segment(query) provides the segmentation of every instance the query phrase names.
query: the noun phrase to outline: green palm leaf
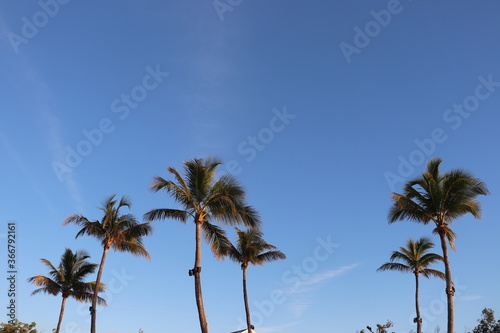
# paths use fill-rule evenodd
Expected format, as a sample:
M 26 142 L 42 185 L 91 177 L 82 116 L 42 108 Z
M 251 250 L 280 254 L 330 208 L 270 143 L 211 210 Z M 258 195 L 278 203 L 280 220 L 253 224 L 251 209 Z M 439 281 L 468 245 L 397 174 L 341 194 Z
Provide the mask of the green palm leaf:
M 73 215 L 67 218 L 63 223 L 65 225 L 72 223 L 80 226 L 83 228 L 77 233 L 76 238 L 85 235 L 93 237 L 100 241 L 103 248 L 103 254 L 97 275 L 96 283 L 92 295 L 91 318 L 91 333 L 95 333 L 96 313 L 96 305 L 103 302 L 98 295 L 100 282 L 104 265 L 109 248 L 119 252 L 127 252 L 150 260 L 150 256 L 142 242 L 143 237 L 151 235 L 152 231 L 152 227 L 149 222 L 143 223 L 139 223 L 133 214 L 121 214 L 120 210 L 125 207 L 130 209 L 131 205 L 130 199 L 125 196 L 116 201 L 114 193 L 106 198 L 99 209 L 103 212 L 102 219 L 92 222 L 82 215 Z M 81 295 L 82 299 L 89 299 L 86 289 Z
M 476 198 L 480 195 L 485 195 L 489 193 L 485 184 L 466 170 L 460 169 L 455 169 L 445 173 L 440 173 L 440 165 L 442 161 L 440 158 L 433 158 L 427 164 L 425 172 L 420 176 L 408 182 L 404 185 L 402 194 L 392 193 L 392 204 L 388 216 L 389 224 L 401 220 L 407 220 L 426 224 L 432 221 L 435 225 L 433 233 L 439 235 L 443 252 L 443 258 L 445 269 L 448 318 L 448 333 L 454 333 L 454 290 L 449 261 L 447 243 L 454 251 L 456 235 L 449 227 L 455 220 L 469 213 L 476 218 L 481 218 L 481 207 Z
M 94 273 L 98 265 L 88 262 L 89 255 L 83 250 L 73 252 L 67 248 L 61 257 L 59 266 L 56 268 L 51 262 L 46 259 L 40 259 L 42 263 L 50 269 L 49 273 L 49 277 L 39 275 L 28 278 L 28 282 L 40 288 L 34 290 L 31 295 L 36 295 L 42 293 L 46 293 L 52 295 L 56 295 L 61 294 L 63 299 L 56 331 L 58 333 L 60 329 L 64 311 L 64 307 L 66 298 L 70 297 L 80 302 L 88 302 L 92 300 L 93 293 L 92 292 L 96 285 L 96 282 L 84 282 L 83 280 L 90 274 Z M 103 298 L 98 297 L 99 304 L 106 306 L 106 302 Z M 103 292 L 105 288 L 104 284 L 99 284 L 98 292 Z
M 188 272 L 195 278 L 195 294 L 202 333 L 208 332 L 208 326 L 205 315 L 201 290 L 201 237 L 208 243 L 214 256 L 219 259 L 230 251 L 230 244 L 223 229 L 217 223 L 224 225 L 242 225 L 256 227 L 260 224 L 260 218 L 256 210 L 245 203 L 245 191 L 232 175 L 226 174 L 217 179 L 216 171 L 221 161 L 213 157 L 202 159 L 193 159 L 184 162 L 184 173 L 182 174 L 172 166 L 167 169 L 169 173 L 173 175 L 173 181 L 157 176 L 153 178 L 151 190 L 155 192 L 163 190 L 179 205 L 181 209 L 154 209 L 143 215 L 146 221 L 169 219 L 174 219 L 185 223 L 190 216 L 196 227 L 196 240 L 195 263 L 194 268 Z

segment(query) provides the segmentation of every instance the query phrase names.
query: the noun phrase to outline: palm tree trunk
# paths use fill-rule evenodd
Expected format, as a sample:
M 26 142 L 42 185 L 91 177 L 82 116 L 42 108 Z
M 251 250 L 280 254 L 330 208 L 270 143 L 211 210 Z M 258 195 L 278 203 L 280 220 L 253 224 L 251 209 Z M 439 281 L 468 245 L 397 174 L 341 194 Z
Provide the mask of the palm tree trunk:
M 454 330 L 454 289 L 449 261 L 447 242 L 445 232 L 440 230 L 439 233 L 443 255 L 443 259 L 445 267 L 446 292 L 447 296 L 447 300 L 448 322 L 447 333 L 455 333 Z
M 57 326 L 55 333 L 59 333 L 64 313 L 66 300 L 67 300 L 67 297 L 63 297 L 61 306 L 59 318 Z
M 201 269 L 201 221 L 196 221 L 196 241 L 195 264 L 194 270 L 195 290 L 195 294 L 198 311 L 201 331 L 203 333 L 208 333 L 208 326 L 205 313 L 203 302 L 200 271 Z
M 419 301 L 419 297 L 418 299 L 419 293 L 419 285 L 418 272 L 415 272 L 416 289 L 415 294 L 415 299 L 416 313 L 417 329 L 417 333 L 422 333 L 422 327 L 421 329 L 422 321 L 422 320 L 420 316 Z
M 109 248 L 109 246 L 105 246 L 103 252 L 98 272 L 93 296 L 92 300 L 91 311 L 90 309 L 91 315 L 91 333 L 95 333 L 96 331 L 96 317 L 97 301 L 100 283 L 103 269 L 106 258 Z
M 244 266 L 242 267 L 243 275 L 243 292 L 245 307 L 246 314 L 247 328 L 248 333 L 251 333 L 251 322 L 250 311 L 248 301 L 247 291 L 246 282 L 246 267 Z

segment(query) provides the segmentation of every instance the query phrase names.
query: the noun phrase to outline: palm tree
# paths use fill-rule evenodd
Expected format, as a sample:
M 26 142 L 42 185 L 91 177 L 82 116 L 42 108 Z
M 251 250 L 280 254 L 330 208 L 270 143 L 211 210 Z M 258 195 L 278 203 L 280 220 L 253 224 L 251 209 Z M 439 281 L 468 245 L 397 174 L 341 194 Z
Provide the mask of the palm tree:
M 246 279 L 246 270 L 250 264 L 257 265 L 262 265 L 266 262 L 270 262 L 287 258 L 281 251 L 275 250 L 276 247 L 264 241 L 262 232 L 256 229 L 249 229 L 246 231 L 242 231 L 236 228 L 237 236 L 238 234 L 237 246 L 231 245 L 227 254 L 230 259 L 241 264 L 241 267 L 243 275 L 243 292 L 246 315 L 247 327 L 248 332 L 251 333 L 253 328 L 251 324 L 250 311 L 248 301 Z
M 454 220 L 468 213 L 472 214 L 475 218 L 480 218 L 481 208 L 479 202 L 475 200 L 478 195 L 485 195 L 489 193 L 484 183 L 471 175 L 467 170 L 457 169 L 442 174 L 439 169 L 442 159 L 434 158 L 428 162 L 426 170 L 421 176 L 406 183 L 403 189 L 403 194 L 393 193 L 392 198 L 393 204 L 390 209 L 388 218 L 390 223 L 405 219 L 425 224 L 432 221 L 435 225 L 433 233 L 439 235 L 442 250 L 445 269 L 448 319 L 447 333 L 454 333 L 454 290 L 448 252 L 448 242 L 453 250 L 454 248 L 455 234 L 449 226 Z
M 393 251 L 389 261 L 376 270 L 379 271 L 384 271 L 391 270 L 406 273 L 413 273 L 415 276 L 416 289 L 415 294 L 416 317 L 413 321 L 417 323 L 417 333 L 422 333 L 421 324 L 422 326 L 422 318 L 420 317 L 419 300 L 419 275 L 429 278 L 431 275 L 445 280 L 445 275 L 440 271 L 428 268 L 429 266 L 438 261 L 442 261 L 444 259 L 440 255 L 433 253 L 428 253 L 428 251 L 434 247 L 434 243 L 427 237 L 422 237 L 416 241 L 411 238 L 407 240 L 406 247 L 400 247 L 400 251 Z
M 182 209 L 154 209 L 145 214 L 145 220 L 150 221 L 170 218 L 186 223 L 188 218 L 192 218 L 195 225 L 195 240 L 196 244 L 194 266 L 189 272 L 189 276 L 194 276 L 196 300 L 200 325 L 202 333 L 208 333 L 208 327 L 203 302 L 201 283 L 201 235 L 210 244 L 212 252 L 218 259 L 222 258 L 230 243 L 223 229 L 213 222 L 219 222 L 226 225 L 243 225 L 251 227 L 256 227 L 261 223 L 258 214 L 251 206 L 245 204 L 245 192 L 241 185 L 230 175 L 226 174 L 216 180 L 216 169 L 222 163 L 212 157 L 205 159 L 194 159 L 183 162 L 185 174 L 181 175 L 175 168 L 171 167 L 167 169 L 173 176 L 175 181 L 166 180 L 159 176 L 155 176 L 151 189 L 156 192 L 164 189 L 177 202 L 181 205 Z
M 62 224 L 66 225 L 70 223 L 74 223 L 82 227 L 75 238 L 84 235 L 88 235 L 94 237 L 100 241 L 103 247 L 103 253 L 99 267 L 96 282 L 100 283 L 103 270 L 108 251 L 111 247 L 114 251 L 127 252 L 150 259 L 150 255 L 142 243 L 142 237 L 150 235 L 152 231 L 152 226 L 148 223 L 139 223 L 132 214 L 120 215 L 120 209 L 124 207 L 130 208 L 131 203 L 127 197 L 123 196 L 118 203 L 114 194 L 106 199 L 100 209 L 105 213 L 100 221 L 89 221 L 85 216 L 77 214 L 68 217 Z M 96 307 L 98 290 L 96 286 L 93 294 L 91 310 L 91 333 L 95 333 L 96 325 Z
M 47 293 L 55 296 L 61 293 L 62 297 L 62 302 L 57 327 L 55 333 L 59 333 L 64 313 L 67 298 L 71 297 L 80 302 L 86 302 L 91 301 L 96 285 L 99 292 L 105 291 L 102 283 L 98 284 L 95 282 L 83 282 L 86 276 L 93 273 L 98 264 L 90 263 L 85 259 L 91 258 L 85 251 L 81 250 L 74 253 L 67 247 L 61 258 L 60 263 L 57 268 L 47 259 L 40 259 L 50 270 L 49 277 L 39 275 L 29 278 L 27 281 L 41 288 L 32 291 L 32 295 L 43 293 Z M 97 300 L 100 305 L 106 305 L 105 299 L 98 297 Z

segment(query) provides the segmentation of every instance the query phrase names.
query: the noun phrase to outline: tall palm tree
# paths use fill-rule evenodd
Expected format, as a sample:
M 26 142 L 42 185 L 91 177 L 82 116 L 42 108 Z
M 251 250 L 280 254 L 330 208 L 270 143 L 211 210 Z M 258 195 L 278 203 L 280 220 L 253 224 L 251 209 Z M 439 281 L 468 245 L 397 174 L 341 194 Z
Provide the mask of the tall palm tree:
M 256 229 L 249 229 L 245 231 L 242 231 L 236 228 L 237 236 L 238 234 L 237 246 L 231 245 L 227 254 L 230 259 L 241 264 L 242 274 L 243 272 L 243 292 L 245 309 L 246 313 L 247 329 L 248 333 L 252 332 L 250 312 L 248 301 L 247 288 L 246 282 L 247 278 L 246 270 L 250 264 L 255 265 L 262 265 L 266 262 L 270 262 L 287 258 L 281 251 L 276 250 L 276 247 L 264 241 L 262 232 Z
M 443 259 L 441 255 L 427 252 L 434 247 L 434 243 L 427 237 L 422 237 L 418 240 L 408 239 L 406 243 L 406 247 L 400 247 L 400 251 L 393 251 L 390 260 L 392 262 L 387 262 L 377 269 L 377 271 L 385 271 L 390 270 L 408 273 L 413 273 L 415 276 L 415 281 L 416 285 L 415 296 L 416 318 L 414 320 L 417 324 L 417 333 L 422 333 L 422 318 L 420 317 L 419 298 L 419 275 L 429 278 L 431 275 L 445 280 L 445 275 L 441 271 L 428 268 L 429 266 L 438 261 L 442 261 Z
M 222 163 L 213 158 L 193 159 L 184 162 L 184 175 L 181 175 L 173 166 L 167 169 L 173 176 L 175 181 L 166 180 L 156 175 L 150 189 L 156 192 L 164 189 L 183 209 L 154 209 L 145 214 L 145 220 L 150 221 L 170 218 L 185 223 L 191 217 L 195 225 L 195 240 L 196 246 L 195 253 L 194 268 L 188 271 L 190 276 L 194 276 L 196 300 L 200 325 L 202 333 L 208 333 L 208 327 L 203 302 L 201 282 L 201 235 L 210 244 L 212 252 L 218 259 L 222 258 L 230 243 L 223 229 L 213 222 L 219 222 L 226 225 L 243 225 L 251 227 L 256 227 L 261 223 L 258 214 L 251 206 L 245 204 L 245 192 L 241 185 L 230 175 L 226 174 L 216 180 L 216 169 Z
M 403 194 L 393 193 L 392 198 L 393 204 L 390 209 L 388 218 L 390 223 L 405 219 L 425 224 L 432 221 L 435 225 L 433 233 L 439 235 L 445 268 L 448 321 L 447 333 L 454 333 L 454 290 L 448 252 L 448 242 L 453 250 L 454 248 L 455 234 L 449 226 L 454 220 L 469 213 L 476 218 L 480 218 L 481 208 L 479 202 L 475 199 L 479 195 L 485 195 L 489 193 L 484 183 L 479 179 L 472 176 L 467 170 L 455 169 L 442 174 L 439 169 L 442 159 L 434 158 L 428 162 L 426 170 L 421 176 L 406 183 L 403 189 Z
M 106 260 L 107 254 L 110 248 L 122 252 L 127 252 L 150 259 L 150 255 L 142 243 L 142 237 L 150 235 L 152 231 L 152 226 L 148 223 L 139 223 L 135 217 L 131 214 L 120 214 L 120 209 L 124 207 L 130 208 L 131 204 L 130 200 L 124 196 L 118 202 L 115 198 L 114 194 L 106 199 L 100 208 L 104 213 L 101 220 L 89 221 L 85 216 L 77 214 L 68 217 L 63 223 L 65 225 L 72 223 L 79 225 L 83 228 L 78 232 L 75 238 L 84 235 L 88 235 L 93 237 L 100 241 L 103 247 L 103 252 L 98 271 L 96 282 L 100 283 L 104 265 Z M 92 301 L 92 305 L 90 309 L 91 315 L 91 333 L 95 333 L 96 327 L 96 309 L 98 288 L 95 287 Z
M 96 285 L 99 292 L 105 291 L 103 283 L 97 284 L 94 282 L 83 282 L 87 275 L 94 273 L 98 264 L 90 263 L 86 260 L 91 257 L 85 251 L 81 250 L 74 253 L 67 247 L 57 268 L 48 259 L 40 259 L 50 270 L 49 277 L 38 275 L 29 278 L 27 281 L 41 288 L 32 291 L 32 295 L 43 293 L 47 293 L 55 296 L 61 293 L 62 297 L 62 302 L 57 327 L 55 333 L 59 333 L 64 313 L 67 298 L 71 297 L 80 302 L 87 302 L 91 301 Z M 105 299 L 98 297 L 97 302 L 101 305 L 106 305 Z

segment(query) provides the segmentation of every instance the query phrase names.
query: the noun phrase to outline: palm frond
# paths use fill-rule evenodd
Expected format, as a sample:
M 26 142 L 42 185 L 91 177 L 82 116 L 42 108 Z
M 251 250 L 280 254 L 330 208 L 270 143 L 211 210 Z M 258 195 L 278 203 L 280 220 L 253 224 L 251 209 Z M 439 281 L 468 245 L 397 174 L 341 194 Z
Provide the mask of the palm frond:
M 161 220 L 168 219 L 168 218 L 177 220 L 182 222 L 185 223 L 187 222 L 188 213 L 187 212 L 183 210 L 171 209 L 154 209 L 144 214 L 144 220 L 149 221 Z
M 378 268 L 377 271 L 387 271 L 387 270 L 403 272 L 406 273 L 413 272 L 413 270 L 408 266 L 401 263 L 389 262 L 387 262 Z
M 282 260 L 286 259 L 286 255 L 280 251 L 268 251 L 257 256 L 257 261 L 261 265 L 266 262 L 270 262 L 278 260 Z
M 47 277 L 38 275 L 33 277 L 28 278 L 27 282 L 28 281 L 36 286 L 42 287 L 32 292 L 32 295 L 35 295 L 39 293 L 47 293 L 52 295 L 56 295 L 60 293 L 62 290 L 59 283 Z
M 87 293 L 92 294 L 93 289 L 91 289 L 95 284 L 83 281 L 87 275 L 92 274 L 95 270 L 98 264 L 89 263 L 87 260 L 89 257 L 86 251 L 81 250 L 74 252 L 67 247 L 61 257 L 60 263 L 57 269 L 45 258 L 40 261 L 50 268 L 50 275 L 57 277 L 54 279 L 39 275 L 31 277 L 27 280 L 34 285 L 40 287 L 32 292 L 32 296 L 43 292 L 53 295 L 57 295 L 61 293 L 63 297 L 71 297 L 80 300 L 78 295 Z M 103 291 L 104 284 L 100 290 Z
M 116 251 L 121 252 L 125 252 L 130 253 L 134 255 L 143 257 L 149 260 L 151 260 L 150 254 L 149 254 L 144 245 L 140 244 L 137 240 L 132 240 L 130 241 L 124 240 L 119 242 L 113 243 L 111 247 Z
M 254 265 L 262 265 L 266 262 L 270 262 L 283 259 L 286 259 L 286 255 L 280 251 L 276 250 L 275 246 L 268 243 L 263 239 L 263 233 L 258 229 L 251 228 L 244 231 L 237 228 L 235 228 L 238 238 L 236 247 L 232 246 L 231 251 L 227 254 L 231 260 L 241 263 L 243 267 L 250 263 Z
M 445 280 L 445 274 L 439 270 L 429 269 L 428 268 L 421 271 L 422 275 L 427 278 L 430 278 L 431 276 L 439 278 L 443 280 Z
M 231 244 L 229 240 L 226 235 L 225 231 L 221 228 L 214 224 L 212 224 L 206 221 L 202 224 L 203 236 L 205 240 L 210 246 L 212 252 L 217 259 L 220 260 L 226 255 L 227 255 L 231 248 Z
M 428 267 L 438 261 L 442 261 L 442 256 L 427 251 L 431 250 L 434 246 L 434 243 L 427 237 L 422 237 L 417 240 L 410 238 L 406 241 L 406 247 L 400 247 L 400 251 L 393 251 L 390 260 L 391 262 L 386 263 L 380 267 L 377 271 L 393 270 L 408 273 L 410 272 L 426 274 L 424 272 L 428 271 L 431 275 L 440 271 L 429 269 Z

